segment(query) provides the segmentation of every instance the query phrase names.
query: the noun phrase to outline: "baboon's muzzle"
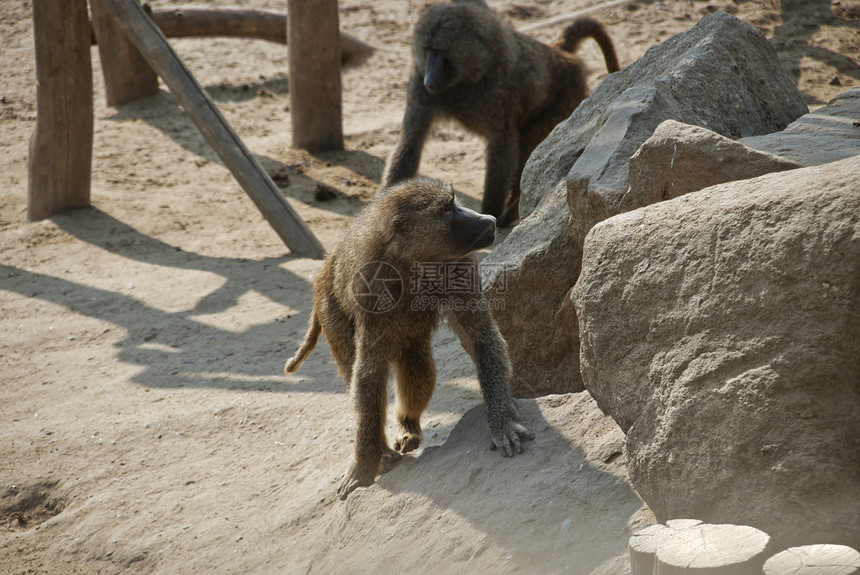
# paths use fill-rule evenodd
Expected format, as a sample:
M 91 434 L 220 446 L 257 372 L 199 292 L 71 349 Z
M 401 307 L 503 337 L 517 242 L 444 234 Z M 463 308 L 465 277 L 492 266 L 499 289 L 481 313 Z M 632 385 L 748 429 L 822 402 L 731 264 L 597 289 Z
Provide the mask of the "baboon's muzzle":
M 451 223 L 456 243 L 462 250 L 463 254 L 490 246 L 494 241 L 496 225 L 496 220 L 493 216 L 481 214 L 467 208 L 462 207 L 455 204 L 455 211 Z

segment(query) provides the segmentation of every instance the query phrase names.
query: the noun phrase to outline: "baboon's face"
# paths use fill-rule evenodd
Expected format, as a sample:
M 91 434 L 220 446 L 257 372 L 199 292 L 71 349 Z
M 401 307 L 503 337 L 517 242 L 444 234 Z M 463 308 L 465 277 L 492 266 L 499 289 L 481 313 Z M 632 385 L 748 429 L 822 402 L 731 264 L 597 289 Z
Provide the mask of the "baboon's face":
M 456 79 L 456 72 L 454 67 L 454 63 L 448 56 L 448 51 L 437 50 L 430 48 L 425 48 L 425 62 L 424 85 L 427 90 L 432 93 L 440 93 L 444 91 L 453 84 Z
M 398 253 L 414 261 L 446 261 L 462 257 L 474 251 L 487 247 L 493 243 L 495 231 L 495 218 L 475 212 L 458 204 L 452 186 L 428 179 L 409 180 L 389 196 L 396 208 L 393 224 L 394 240 Z
M 422 74 L 425 88 L 431 93 L 441 93 L 458 84 L 471 84 L 479 82 L 487 71 L 483 63 L 489 56 L 487 47 L 493 44 L 485 38 L 488 34 L 483 20 L 492 17 L 488 9 L 475 5 L 458 5 L 442 4 L 432 6 L 423 14 L 416 25 L 413 41 L 413 50 L 417 69 Z

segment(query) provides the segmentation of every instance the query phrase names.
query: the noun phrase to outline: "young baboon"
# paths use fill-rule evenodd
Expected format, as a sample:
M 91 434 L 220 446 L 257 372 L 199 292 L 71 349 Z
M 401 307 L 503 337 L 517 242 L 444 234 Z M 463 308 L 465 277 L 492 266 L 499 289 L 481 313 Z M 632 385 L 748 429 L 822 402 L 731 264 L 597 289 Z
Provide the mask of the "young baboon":
M 518 218 L 521 173 L 529 155 L 559 122 L 568 117 L 588 93 L 583 63 L 571 55 L 583 38 L 594 38 L 601 47 L 609 73 L 620 69 L 612 42 L 601 24 L 590 18 L 580 18 L 570 25 L 556 44 L 549 46 L 516 31 L 501 22 L 482 0 L 455 0 L 450 3 L 432 5 L 418 18 L 413 37 L 414 66 L 409 85 L 400 140 L 389 157 L 382 179 L 382 188 L 415 175 L 419 166 L 423 145 L 434 120 L 438 118 L 453 118 L 470 130 L 486 139 L 486 169 L 482 212 L 498 217 L 500 226 L 508 226 Z
M 488 409 L 488 424 L 493 443 L 506 457 L 521 451 L 521 440 L 535 437 L 522 424 L 509 388 L 511 368 L 506 346 L 482 292 L 474 251 L 494 242 L 495 219 L 459 206 L 450 185 L 424 178 L 414 178 L 380 192 L 356 220 L 323 265 L 314 282 L 314 305 L 305 339 L 295 356 L 286 362 L 285 373 L 294 373 L 314 348 L 321 332 L 325 334 L 340 375 L 348 382 L 357 415 L 355 458 L 337 492 L 343 500 L 356 488 L 369 485 L 405 453 L 418 447 L 423 438 L 420 419 L 435 386 L 435 372 L 430 340 L 443 312 L 477 367 L 479 383 Z M 387 381 L 390 369 L 394 370 L 398 430 L 392 450 L 386 440 Z

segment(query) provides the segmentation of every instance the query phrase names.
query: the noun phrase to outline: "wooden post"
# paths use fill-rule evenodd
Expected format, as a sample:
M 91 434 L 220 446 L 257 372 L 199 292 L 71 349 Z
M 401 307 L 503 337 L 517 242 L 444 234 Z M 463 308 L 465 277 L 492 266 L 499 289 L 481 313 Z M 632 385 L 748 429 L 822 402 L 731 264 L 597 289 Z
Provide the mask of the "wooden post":
M 317 239 L 282 196 L 278 188 L 238 137 L 212 101 L 172 49 L 162 33 L 135 0 L 102 0 L 104 6 L 119 24 L 128 37 L 164 81 L 182 107 L 273 228 L 295 255 L 319 258 L 324 256 L 324 249 Z
M 339 32 L 337 0 L 288 0 L 288 54 L 293 146 L 314 150 L 343 149 L 341 83 Z
M 93 102 L 92 73 L 90 61 L 90 30 L 86 0 L 33 0 L 33 13 L 36 66 L 36 125 L 30 141 L 28 172 L 28 220 L 34 221 L 46 218 L 59 211 L 89 206 L 93 133 Z
M 698 519 L 672 519 L 664 525 L 658 524 L 651 525 L 634 534 L 629 541 L 629 547 L 632 575 L 760 575 L 771 538 L 766 533 L 749 526 L 704 524 Z
M 117 106 L 139 98 L 158 94 L 158 76 L 105 9 L 101 0 L 90 0 L 93 30 L 97 40 L 105 86 L 107 106 Z

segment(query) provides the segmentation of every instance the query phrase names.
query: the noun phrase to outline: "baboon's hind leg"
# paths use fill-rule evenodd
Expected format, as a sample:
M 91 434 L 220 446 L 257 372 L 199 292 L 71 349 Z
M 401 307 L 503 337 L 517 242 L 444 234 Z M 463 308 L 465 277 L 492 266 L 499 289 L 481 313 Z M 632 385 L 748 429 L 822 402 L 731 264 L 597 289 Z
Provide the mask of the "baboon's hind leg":
M 435 386 L 436 377 L 429 336 L 407 344 L 395 362 L 396 366 L 395 388 L 396 394 L 396 415 L 398 426 L 394 442 L 394 449 L 404 454 L 417 448 L 423 439 L 420 418 L 429 401 Z
M 353 373 L 352 389 L 356 418 L 355 461 L 350 467 L 338 489 L 338 495 L 344 500 L 356 488 L 370 486 L 380 471 L 391 465 L 392 456 L 393 451 L 388 447 L 384 429 L 387 409 L 387 383 L 389 370 L 388 359 L 375 348 L 373 338 L 369 336 L 369 329 L 357 327 L 356 357 Z
M 340 306 L 334 298 L 327 297 L 321 301 L 321 316 L 326 318 L 323 329 L 328 343 L 331 354 L 337 365 L 339 374 L 346 382 L 348 392 L 352 378 L 355 359 L 355 331 L 354 324 L 342 310 Z

